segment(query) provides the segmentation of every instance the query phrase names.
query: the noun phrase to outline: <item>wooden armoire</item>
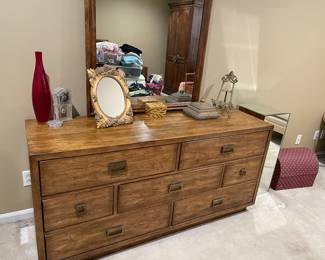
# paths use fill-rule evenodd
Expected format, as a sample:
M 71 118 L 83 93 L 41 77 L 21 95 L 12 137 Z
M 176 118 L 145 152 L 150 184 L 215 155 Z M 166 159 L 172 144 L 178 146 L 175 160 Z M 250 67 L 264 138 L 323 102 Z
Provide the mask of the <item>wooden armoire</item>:
M 165 93 L 170 94 L 178 91 L 179 84 L 184 81 L 185 81 L 187 73 L 195 73 L 201 27 L 203 8 L 204 0 L 174 0 L 169 3 L 170 10 L 168 35 L 167 52 L 165 72 Z

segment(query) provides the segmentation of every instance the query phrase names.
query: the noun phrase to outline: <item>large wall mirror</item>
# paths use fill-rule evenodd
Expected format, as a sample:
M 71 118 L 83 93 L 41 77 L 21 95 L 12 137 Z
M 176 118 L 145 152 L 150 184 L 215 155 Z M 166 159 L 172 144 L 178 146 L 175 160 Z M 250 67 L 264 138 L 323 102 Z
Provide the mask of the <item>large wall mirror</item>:
M 144 96 L 151 96 L 166 103 L 168 110 L 181 109 L 189 103 L 199 99 L 210 15 L 211 11 L 212 0 L 94 0 L 85 0 L 86 51 L 86 63 L 87 69 L 95 69 L 102 66 L 109 66 L 123 70 L 126 75 L 125 79 L 131 96 L 132 107 L 135 112 L 141 112 L 144 108 L 143 103 L 138 102 L 138 98 Z M 90 97 L 90 86 L 87 82 L 88 115 L 92 115 L 93 109 Z

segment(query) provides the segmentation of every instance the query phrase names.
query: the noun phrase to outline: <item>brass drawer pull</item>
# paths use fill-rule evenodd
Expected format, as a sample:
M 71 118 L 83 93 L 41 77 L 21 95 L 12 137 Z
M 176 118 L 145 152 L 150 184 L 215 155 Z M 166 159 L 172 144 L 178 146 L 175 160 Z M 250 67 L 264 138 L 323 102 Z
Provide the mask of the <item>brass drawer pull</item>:
M 109 237 L 110 237 L 122 234 L 123 232 L 123 225 L 119 225 L 119 226 L 114 227 L 106 230 L 106 236 Z
M 179 182 L 178 183 L 170 184 L 169 187 L 169 192 L 173 192 L 182 190 L 184 185 L 182 184 L 184 183 Z
M 86 215 L 87 211 L 87 205 L 84 203 L 78 203 L 80 204 L 76 204 L 75 207 L 75 212 L 77 217 L 81 217 L 85 215 Z
M 233 144 L 228 144 L 230 145 L 226 145 L 222 146 L 221 151 L 222 155 L 223 154 L 233 153 L 234 151 L 235 145 Z
M 214 208 L 223 204 L 224 200 L 223 198 L 216 198 L 218 199 L 214 199 L 212 202 L 212 207 Z
M 240 176 L 242 177 L 246 176 L 247 172 L 246 168 L 242 168 L 239 173 Z
M 111 173 L 113 175 L 117 176 L 123 174 L 127 168 L 127 161 L 125 160 L 121 161 L 115 162 L 112 163 L 109 163 L 108 168 L 109 173 Z

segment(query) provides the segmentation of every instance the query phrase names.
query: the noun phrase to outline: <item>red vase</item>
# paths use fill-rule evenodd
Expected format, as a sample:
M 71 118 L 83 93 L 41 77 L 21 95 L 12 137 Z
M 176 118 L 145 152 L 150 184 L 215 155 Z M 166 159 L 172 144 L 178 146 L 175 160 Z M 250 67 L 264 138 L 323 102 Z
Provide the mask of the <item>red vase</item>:
M 34 111 L 37 121 L 41 123 L 45 123 L 49 120 L 51 109 L 51 93 L 50 91 L 48 77 L 45 72 L 43 64 L 42 56 L 42 52 L 35 52 L 35 57 L 36 59 L 34 73 L 32 91 L 32 99 Z

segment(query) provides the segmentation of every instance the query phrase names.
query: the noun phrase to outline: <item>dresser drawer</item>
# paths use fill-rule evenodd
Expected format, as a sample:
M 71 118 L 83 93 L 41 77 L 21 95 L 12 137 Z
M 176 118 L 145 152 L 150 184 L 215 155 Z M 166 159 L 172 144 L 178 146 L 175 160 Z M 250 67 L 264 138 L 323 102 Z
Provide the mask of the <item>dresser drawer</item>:
M 226 165 L 224 177 L 222 186 L 224 187 L 244 182 L 253 180 L 257 180 L 257 179 L 259 175 L 263 157 L 253 157 L 255 158 L 251 158 L 238 161 L 229 163 Z
M 205 191 L 211 189 L 215 189 L 221 186 L 223 166 L 219 165 L 203 169 L 175 174 L 169 176 L 125 184 L 119 186 L 119 196 L 118 211 L 121 212 L 134 209 L 143 206 L 151 205 L 155 203 L 160 203 L 167 200 L 180 198 L 184 196 L 192 195 L 193 193 Z
M 216 190 L 203 193 L 200 195 L 195 196 L 175 202 L 174 214 L 173 219 L 173 224 L 177 224 L 188 220 L 207 215 L 223 210 L 243 205 L 244 206 L 253 201 L 254 191 L 255 193 L 256 182 L 251 182 L 237 185 Z
M 46 199 L 42 201 L 43 205 L 44 223 L 44 227 L 45 231 L 49 231 L 67 226 L 102 217 L 108 216 L 113 214 L 113 187 L 107 187 L 105 188 L 93 189 L 85 191 L 67 193 L 67 194 L 58 195 L 52 198 Z
M 264 132 L 258 132 L 249 134 L 245 134 L 227 137 L 210 139 L 188 142 L 182 144 L 182 148 L 180 165 L 180 169 L 184 169 L 193 168 L 205 165 L 208 165 L 221 162 L 249 157 L 263 155 L 264 153 L 269 132 L 268 131 Z
M 77 226 L 67 228 L 59 232 L 46 236 L 46 243 L 48 259 L 60 259 L 72 256 L 101 247 L 144 234 L 167 227 L 169 223 L 170 209 L 169 205 L 161 205 L 163 206 L 154 207 L 149 209 L 136 212 L 103 219 L 81 224 Z
M 173 171 L 176 167 L 177 145 L 160 146 L 130 150 L 102 154 L 52 160 L 40 162 L 41 184 L 42 195 L 48 195 L 102 185 L 108 184 L 114 182 L 156 174 Z

